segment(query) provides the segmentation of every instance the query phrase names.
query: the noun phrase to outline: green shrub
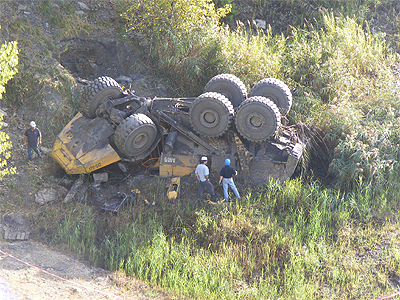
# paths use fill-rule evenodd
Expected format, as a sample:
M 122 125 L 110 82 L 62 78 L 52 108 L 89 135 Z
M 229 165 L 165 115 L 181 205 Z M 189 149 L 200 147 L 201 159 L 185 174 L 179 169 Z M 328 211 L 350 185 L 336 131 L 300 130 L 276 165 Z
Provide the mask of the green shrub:
M 18 51 L 17 42 L 4 42 L 0 47 L 0 100 L 6 91 L 5 86 L 10 79 L 18 72 L 17 65 L 18 67 Z M 12 148 L 12 144 L 9 140 L 9 136 L 1 130 L 0 133 L 0 178 L 6 175 L 13 174 L 16 172 L 15 166 L 11 168 L 7 166 L 7 161 L 10 157 L 10 149 Z M 2 121 L 3 119 L 3 115 L 0 115 L 0 129 L 3 125 Z
M 5 90 L 5 85 L 14 75 L 18 73 L 18 68 L 17 70 L 18 62 L 18 51 L 17 42 L 4 42 L 0 47 L 0 100 Z
M 126 19 L 129 23 L 129 27 L 134 30 L 138 30 L 152 38 L 162 38 L 167 32 L 174 31 L 176 34 L 181 35 L 194 30 L 202 30 L 208 24 L 218 24 L 220 18 L 224 17 L 230 12 L 231 8 L 230 3 L 224 6 L 216 9 L 212 0 L 197 0 L 199 1 L 188 0 L 129 0 L 130 6 L 127 12 L 123 14 Z

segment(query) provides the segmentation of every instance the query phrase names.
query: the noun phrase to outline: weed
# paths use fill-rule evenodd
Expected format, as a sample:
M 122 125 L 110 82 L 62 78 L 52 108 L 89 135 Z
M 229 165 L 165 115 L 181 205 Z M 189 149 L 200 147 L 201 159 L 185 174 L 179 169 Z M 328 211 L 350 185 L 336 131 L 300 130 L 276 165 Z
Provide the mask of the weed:
M 198 94 L 204 83 L 217 73 L 228 72 L 241 77 L 249 88 L 263 77 L 276 77 L 288 82 L 296 97 L 289 117 L 292 123 L 308 123 L 315 127 L 320 136 L 317 146 L 326 146 L 326 157 L 335 185 L 325 186 L 313 178 L 308 180 L 292 179 L 281 185 L 273 182 L 244 193 L 240 201 L 231 206 L 217 205 L 212 208 L 193 206 L 179 196 L 175 205 L 169 205 L 166 198 L 163 179 L 156 183 L 148 200 L 156 206 L 136 204 L 131 211 L 122 212 L 116 216 L 104 215 L 100 218 L 91 206 L 79 204 L 54 204 L 44 213 L 32 211 L 32 220 L 41 230 L 37 233 L 45 240 L 78 254 L 95 265 L 136 277 L 174 292 L 180 296 L 207 299 L 369 299 L 393 292 L 393 288 L 386 283 L 399 266 L 398 224 L 391 225 L 388 220 L 395 220 L 400 192 L 399 177 L 399 89 L 391 67 L 399 58 L 390 51 L 381 35 L 375 35 L 364 20 L 367 9 L 378 3 L 371 1 L 279 1 L 283 12 L 288 12 L 288 3 L 296 8 L 291 12 L 300 22 L 282 35 L 274 35 L 275 29 L 270 27 L 265 31 L 255 29 L 252 23 L 239 23 L 235 29 L 215 24 L 204 26 L 202 30 L 168 31 L 161 38 L 156 34 L 152 37 L 149 52 L 155 66 L 190 94 Z M 31 72 L 15 77 L 5 98 L 11 104 L 23 104 L 22 98 L 38 106 L 45 105 L 40 99 L 43 86 L 50 86 L 62 93 L 65 103 L 50 108 L 55 118 L 49 121 L 49 126 L 57 129 L 57 119 L 67 120 L 77 104 L 78 97 L 74 93 L 74 81 L 65 72 L 53 70 L 49 75 L 36 78 Z M 67 5 L 60 9 L 66 15 L 52 22 L 62 30 L 64 36 L 79 34 L 86 31 L 84 20 L 73 16 L 72 8 Z M 61 14 L 48 1 L 41 1 L 40 12 L 49 17 Z M 272 1 L 251 1 L 255 5 L 267 10 Z M 303 16 L 319 16 L 303 25 Z M 7 188 L 22 193 L 14 183 L 9 182 Z M 15 24 L 14 30 L 21 30 L 26 24 Z M 22 196 L 15 205 L 24 206 Z M 360 13 L 352 17 L 357 8 Z
M 69 38 L 75 36 L 87 35 L 93 30 L 94 26 L 88 22 L 85 18 L 75 13 L 75 8 L 71 2 L 62 3 L 61 7 L 54 8 L 50 0 L 44 0 L 39 3 L 38 8 L 39 12 L 48 18 L 51 25 L 61 30 L 58 34 L 58 39 L 62 39 Z
M 264 188 L 242 197 L 244 201 L 228 208 L 216 206 L 213 211 L 199 210 L 193 214 L 191 207 L 163 207 L 163 214 L 151 213 L 153 206 L 148 209 L 136 207 L 130 212 L 122 212 L 117 216 L 106 215 L 99 219 L 92 208 L 86 205 L 73 204 L 62 207 L 62 212 L 53 206 L 44 219 L 39 215 L 33 219 L 46 235 L 54 230 L 51 241 L 74 251 L 94 264 L 112 270 L 117 270 L 184 295 L 209 299 L 223 298 L 228 299 L 286 298 L 293 299 L 328 298 L 333 295 L 337 298 L 357 297 L 367 299 L 377 295 L 374 285 L 383 283 L 389 271 L 395 269 L 398 263 L 398 251 L 390 251 L 399 243 L 395 226 L 375 223 L 371 217 L 385 214 L 389 199 L 383 190 L 371 193 L 367 186 L 360 186 L 357 196 L 341 194 L 324 188 L 316 183 L 311 185 L 303 184 L 296 180 L 289 180 L 283 187 L 272 183 Z M 383 262 L 384 268 L 374 270 L 381 273 L 381 278 L 376 280 L 366 275 L 368 268 L 378 268 L 378 264 Z M 368 253 L 373 249 L 380 255 L 381 260 L 374 261 L 374 257 Z M 362 296 L 358 292 L 367 281 L 371 288 L 364 288 Z M 388 248 L 386 252 L 381 246 L 383 238 Z M 354 252 L 358 253 L 363 260 L 355 258 Z M 153 189 L 158 198 L 161 192 Z M 175 232 L 166 236 L 165 231 Z M 390 292 L 383 287 L 382 292 Z M 172 216 L 169 222 L 166 216 Z M 335 202 L 335 209 L 330 205 Z M 375 205 L 370 209 L 373 200 Z

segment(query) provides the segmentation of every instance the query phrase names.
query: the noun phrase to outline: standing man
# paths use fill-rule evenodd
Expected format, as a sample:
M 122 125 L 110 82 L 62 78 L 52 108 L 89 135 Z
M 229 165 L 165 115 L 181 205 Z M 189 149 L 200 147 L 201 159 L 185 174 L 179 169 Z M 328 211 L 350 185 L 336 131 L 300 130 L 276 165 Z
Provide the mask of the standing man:
M 42 158 L 40 152 L 38 148 L 38 144 L 42 144 L 42 136 L 40 131 L 37 127 L 36 129 L 36 123 L 32 120 L 30 123 L 30 128 L 25 131 L 25 138 L 24 142 L 26 146 L 27 142 L 28 142 L 28 156 L 29 160 L 32 160 L 32 150 L 36 152 L 38 156 L 38 157 Z
M 210 194 L 211 196 L 211 201 L 214 201 L 215 197 L 214 188 L 208 177 L 209 173 L 209 169 L 207 166 L 207 157 L 203 157 L 201 158 L 201 162 L 196 168 L 195 173 L 198 180 L 198 197 L 201 198 L 204 189 L 205 187 Z
M 229 202 L 228 187 L 229 186 L 232 190 L 237 198 L 241 198 L 240 197 L 239 193 L 235 185 L 232 177 L 237 175 L 237 171 L 232 167 L 230 165 L 231 161 L 228 157 L 226 160 L 225 158 L 225 166 L 221 169 L 220 174 L 220 178 L 219 183 L 220 185 L 222 180 L 222 182 L 225 201 L 225 202 Z

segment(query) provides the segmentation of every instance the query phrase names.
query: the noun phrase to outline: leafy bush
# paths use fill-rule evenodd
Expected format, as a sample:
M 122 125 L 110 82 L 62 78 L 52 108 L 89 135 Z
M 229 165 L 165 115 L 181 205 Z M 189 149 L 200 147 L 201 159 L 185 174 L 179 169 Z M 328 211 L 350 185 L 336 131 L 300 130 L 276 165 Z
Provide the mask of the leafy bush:
M 5 91 L 5 85 L 18 71 L 17 67 L 18 65 L 18 51 L 17 42 L 6 42 L 1 45 L 0 50 L 0 100 L 2 97 L 2 95 Z
M 203 29 L 208 24 L 218 24 L 220 18 L 224 17 L 230 12 L 231 8 L 230 3 L 224 6 L 216 9 L 212 0 L 199 0 L 195 1 L 191 0 L 129 0 L 130 8 L 123 15 L 128 20 L 130 28 L 141 32 L 153 38 L 155 37 L 162 38 L 167 32 L 174 31 L 179 35 L 195 30 Z
M 17 42 L 6 42 L 0 46 L 0 100 L 3 94 L 6 90 L 5 85 L 18 71 L 17 67 L 18 63 L 18 53 Z M 4 176 L 9 174 L 13 174 L 16 172 L 15 168 L 11 168 L 7 167 L 7 161 L 10 157 L 10 150 L 13 144 L 9 141 L 9 137 L 5 132 L 0 131 L 0 178 Z M 2 127 L 2 123 L 3 115 L 0 115 L 0 128 Z

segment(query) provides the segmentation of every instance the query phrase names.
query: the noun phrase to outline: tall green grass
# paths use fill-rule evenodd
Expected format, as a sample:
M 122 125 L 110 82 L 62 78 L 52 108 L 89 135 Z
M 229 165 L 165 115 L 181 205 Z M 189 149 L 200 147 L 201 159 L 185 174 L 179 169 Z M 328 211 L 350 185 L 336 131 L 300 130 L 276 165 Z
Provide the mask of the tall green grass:
M 319 22 L 306 22 L 302 27 L 292 27 L 288 34 L 274 35 L 271 27 L 264 31 L 255 28 L 252 23 L 244 24 L 239 22 L 235 29 L 213 23 L 198 30 L 194 28 L 184 33 L 177 31 L 169 31 L 160 39 L 153 35 L 150 56 L 160 72 L 178 84 L 186 95 L 195 96 L 200 94 L 205 84 L 217 73 L 232 73 L 242 79 L 249 89 L 260 79 L 268 77 L 278 78 L 286 82 L 294 92 L 294 104 L 288 117 L 291 124 L 302 123 L 310 124 L 319 130 L 318 143 L 309 142 L 309 145 L 325 145 L 326 149 L 316 148 L 310 150 L 311 156 L 325 156 L 321 159 L 327 162 L 328 172 L 337 188 L 351 189 L 357 180 L 374 181 L 380 173 L 389 178 L 397 164 L 398 127 L 399 105 L 397 100 L 400 93 L 396 75 L 392 70 L 399 62 L 398 55 L 388 48 L 383 35 L 372 33 L 366 20 L 359 15 L 351 17 L 343 15 L 343 10 L 339 12 L 322 13 L 319 18 Z M 346 7 L 354 12 L 358 1 L 349 1 Z M 372 9 L 373 1 L 359 1 L 363 5 Z
M 115 216 L 104 214 L 99 219 L 98 212 L 88 205 L 62 205 L 63 213 L 59 213 L 56 206 L 50 207 L 45 219 L 40 214 L 32 216 L 41 229 L 38 233 L 53 243 L 75 252 L 95 265 L 122 272 L 163 288 L 179 296 L 204 299 L 370 299 L 397 291 L 390 279 L 398 275 L 400 261 L 397 211 L 400 192 L 398 155 L 399 121 L 398 87 L 392 67 L 399 63 L 398 56 L 389 50 L 382 36 L 373 34 L 364 18 L 367 8 L 384 3 L 375 1 L 288 1 L 279 1 L 287 10 L 290 3 L 303 11 L 321 9 L 319 21 L 293 26 L 284 34 L 276 35 L 273 28 L 263 31 L 258 30 L 251 24 L 239 24 L 234 30 L 214 23 L 200 31 L 193 28 L 185 33 L 170 31 L 161 40 L 151 39 L 150 56 L 161 74 L 174 80 L 188 94 L 198 95 L 207 81 L 216 73 L 233 73 L 243 80 L 248 88 L 264 77 L 274 77 L 284 80 L 294 92 L 294 104 L 289 116 L 291 124 L 307 122 L 318 129 L 321 141 L 313 145 L 326 145 L 324 152 L 334 184 L 327 187 L 314 177 L 288 180 L 285 184 L 272 183 L 243 191 L 241 201 L 232 205 L 196 206 L 181 198 L 172 206 L 166 200 L 161 179 L 151 198 L 160 205 L 152 206 L 138 205 Z M 252 1 L 254 5 L 264 9 L 269 4 L 265 1 Z M 351 16 L 358 8 L 362 14 Z M 335 10 L 332 14 L 321 8 Z
M 37 217 L 37 222 L 42 225 L 42 235 L 50 237 L 50 241 L 74 252 L 94 264 L 144 280 L 154 286 L 159 286 L 177 295 L 205 299 L 345 299 L 349 298 L 368 299 L 396 291 L 387 281 L 399 263 L 397 247 L 399 240 L 395 223 L 385 223 L 388 218 L 396 218 L 392 211 L 398 204 L 396 198 L 400 190 L 399 184 L 389 188 L 383 184 L 371 185 L 361 184 L 351 193 L 325 188 L 316 181 L 309 185 L 298 180 L 288 180 L 285 185 L 270 184 L 245 194 L 241 201 L 231 205 L 219 204 L 214 207 L 197 207 L 178 202 L 175 206 L 158 207 L 137 205 L 116 215 L 103 214 L 101 219 L 90 205 L 64 205 L 66 212 L 60 221 L 51 218 L 62 215 L 50 212 L 47 218 Z M 180 216 L 181 222 L 172 221 Z

